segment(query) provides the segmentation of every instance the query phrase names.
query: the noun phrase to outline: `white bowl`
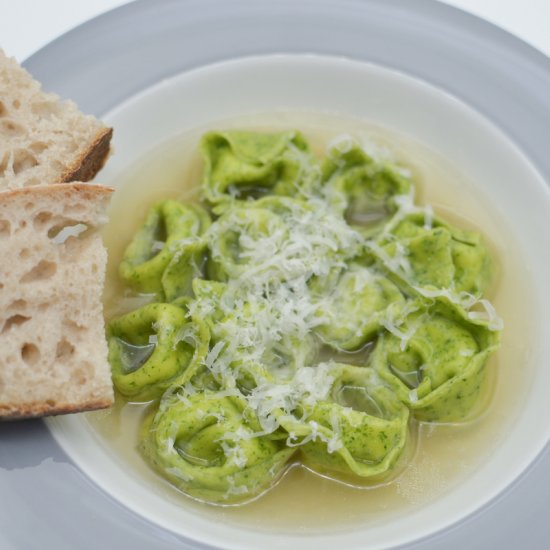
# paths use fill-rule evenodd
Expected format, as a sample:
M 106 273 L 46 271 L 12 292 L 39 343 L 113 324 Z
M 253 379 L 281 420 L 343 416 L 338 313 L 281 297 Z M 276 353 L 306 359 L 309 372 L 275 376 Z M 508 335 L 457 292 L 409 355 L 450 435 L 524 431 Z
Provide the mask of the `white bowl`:
M 207 66 L 160 83 L 127 101 L 104 118 L 115 127 L 115 153 L 101 176 L 102 181 L 116 186 L 117 178 L 140 158 L 172 136 L 200 127 L 210 126 L 237 115 L 280 112 L 333 113 L 363 119 L 410 137 L 436 152 L 464 175 L 466 193 L 478 199 L 477 208 L 486 208 L 491 227 L 503 228 L 498 246 L 504 250 L 503 264 L 521 259 L 525 267 L 518 287 L 535 296 L 537 301 L 517 311 L 530 312 L 530 319 L 504 319 L 511 327 L 520 324 L 530 335 L 525 347 L 515 352 L 526 364 L 516 366 L 533 376 L 510 402 L 510 412 L 502 415 L 500 432 L 494 434 L 490 454 L 468 477 L 435 499 L 410 508 L 407 513 L 364 527 L 359 524 L 346 532 L 336 529 L 327 533 L 271 532 L 198 513 L 196 508 L 179 506 L 148 486 L 98 440 L 97 435 L 83 416 L 50 419 L 47 424 L 66 453 L 103 489 L 131 509 L 163 527 L 195 541 L 222 548 L 245 549 L 295 547 L 314 549 L 390 547 L 417 540 L 456 523 L 489 503 L 514 482 L 536 458 L 550 438 L 550 400 L 546 394 L 550 383 L 550 369 L 545 368 L 546 358 L 550 356 L 550 339 L 543 337 L 550 326 L 550 261 L 543 238 L 550 209 L 550 194 L 544 182 L 519 149 L 478 113 L 439 89 L 401 73 L 370 64 L 340 58 L 304 55 L 274 55 L 241 59 Z M 517 244 L 521 251 L 512 251 Z

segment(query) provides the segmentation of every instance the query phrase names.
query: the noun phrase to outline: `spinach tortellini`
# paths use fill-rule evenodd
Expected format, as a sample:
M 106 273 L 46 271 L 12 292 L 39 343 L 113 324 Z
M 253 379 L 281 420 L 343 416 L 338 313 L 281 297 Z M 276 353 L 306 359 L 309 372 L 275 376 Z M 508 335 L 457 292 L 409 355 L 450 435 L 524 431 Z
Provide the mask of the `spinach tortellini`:
M 378 339 L 371 360 L 371 365 L 411 410 L 417 419 L 429 421 L 450 422 L 461 421 L 470 414 L 478 399 L 485 376 L 486 359 L 497 348 L 499 340 L 497 332 L 489 330 L 485 323 L 478 323 L 470 319 L 460 308 L 440 302 L 427 307 L 420 304 L 400 320 L 398 328 L 394 325 L 391 331 L 383 332 Z
M 436 218 L 426 223 L 426 215 L 422 213 L 408 214 L 382 235 L 376 243 L 389 259 L 400 266 L 402 274 L 411 285 L 424 288 L 448 289 L 456 293 L 468 293 L 480 296 L 486 289 L 491 279 L 492 271 L 491 258 L 478 233 L 452 227 Z
M 305 417 L 308 421 L 283 421 L 292 445 L 299 445 L 307 463 L 313 467 L 357 475 L 363 477 L 371 477 L 386 473 L 397 461 L 407 441 L 407 424 L 409 411 L 388 387 L 384 385 L 373 370 L 369 368 L 334 363 L 327 369 L 333 381 L 327 396 L 311 406 L 301 405 L 297 411 L 299 417 Z
M 146 461 L 166 480 L 192 498 L 216 504 L 243 503 L 265 492 L 297 461 L 325 476 L 344 477 L 347 483 L 390 483 L 417 422 L 462 422 L 478 411 L 489 356 L 498 348 L 501 323 L 484 294 L 489 287 L 493 270 L 488 249 L 477 232 L 458 229 L 414 202 L 414 185 L 407 171 L 386 161 L 375 160 L 350 138 L 334 142 L 323 161 L 315 156 L 300 132 L 219 131 L 206 133 L 200 145 L 204 163 L 201 204 L 183 204 L 171 199 L 154 204 L 127 249 L 118 271 L 133 292 L 153 295 L 156 301 L 109 322 L 107 332 L 114 385 L 129 402 L 150 402 L 150 413 L 142 425 L 139 448 Z
M 234 208 L 223 214 L 214 225 L 212 231 L 213 237 L 210 247 L 211 252 L 208 268 L 208 274 L 212 279 L 224 281 L 232 278 L 235 279 L 246 275 L 251 269 L 261 267 L 261 259 L 270 260 L 277 251 L 282 249 L 288 237 L 287 229 L 281 217 L 267 209 L 261 208 Z M 264 242 L 264 249 L 258 258 L 257 242 Z
M 244 131 L 210 132 L 202 138 L 201 146 L 204 160 L 203 187 L 204 198 L 213 205 L 233 198 L 257 197 L 270 193 L 289 196 L 310 192 L 317 184 L 320 176 L 320 169 L 315 158 L 309 151 L 308 144 L 298 131 L 290 131 L 268 134 Z
M 386 162 L 377 162 L 359 146 L 346 137 L 343 141 L 329 149 L 329 155 L 324 161 L 322 169 L 326 196 L 342 213 L 349 222 L 366 236 L 371 236 L 379 231 L 395 212 L 398 208 L 394 198 L 400 195 L 405 195 L 409 192 L 411 184 L 407 176 L 403 174 L 395 167 Z
M 160 202 L 151 208 L 143 225 L 136 234 L 126 250 L 119 268 L 121 278 L 135 290 L 142 293 L 152 293 L 169 301 L 189 292 L 192 279 L 200 274 L 206 249 L 206 243 L 201 237 L 210 224 L 210 216 L 200 205 L 190 204 L 185 205 L 173 200 L 167 200 Z
M 144 306 L 112 321 L 108 326 L 109 356 L 115 386 L 121 394 L 138 401 L 147 401 L 156 397 L 160 397 L 169 386 L 185 383 L 204 360 L 207 352 L 210 337 L 208 329 L 203 322 L 197 320 L 190 324 L 181 308 L 174 305 L 156 303 Z
M 337 283 L 328 296 L 324 296 L 320 301 L 318 313 L 323 322 L 315 329 L 316 334 L 326 343 L 334 348 L 349 351 L 356 350 L 373 339 L 381 329 L 383 320 L 387 314 L 388 307 L 394 309 L 404 303 L 405 299 L 399 288 L 386 277 L 368 268 L 355 265 L 351 265 L 341 275 Z
M 282 441 L 258 434 L 261 430 L 259 422 L 243 398 L 224 396 L 222 392 L 203 391 L 189 396 L 183 399 L 170 395 L 161 404 L 151 423 L 145 427 L 141 451 L 157 470 L 176 486 L 194 498 L 208 502 L 225 503 L 240 499 L 253 497 L 264 491 L 277 480 L 291 456 L 295 453 L 295 449 L 286 447 Z

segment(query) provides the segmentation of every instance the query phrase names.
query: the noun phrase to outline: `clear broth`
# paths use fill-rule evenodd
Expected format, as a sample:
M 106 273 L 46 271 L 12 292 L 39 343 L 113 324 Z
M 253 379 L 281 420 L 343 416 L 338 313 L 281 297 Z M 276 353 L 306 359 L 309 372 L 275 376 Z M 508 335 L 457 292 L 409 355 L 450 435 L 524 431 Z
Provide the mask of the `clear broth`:
M 299 464 L 290 468 L 276 486 L 253 502 L 241 506 L 215 507 L 193 501 L 168 484 L 148 467 L 136 450 L 140 422 L 147 411 L 147 405 L 127 404 L 119 396 L 112 410 L 88 413 L 87 417 L 99 440 L 115 457 L 154 491 L 174 502 L 213 520 L 243 525 L 265 531 L 299 533 L 347 530 L 354 525 L 366 526 L 393 520 L 412 509 L 439 498 L 463 480 L 491 455 L 505 437 L 525 399 L 532 379 L 532 366 L 529 357 L 534 316 L 529 284 L 522 269 L 521 253 L 505 223 L 492 212 L 491 205 L 453 166 L 430 150 L 403 136 L 361 121 L 332 115 L 280 113 L 224 121 L 211 127 L 265 129 L 298 128 L 303 132 L 317 154 L 322 155 L 328 142 L 337 135 L 346 133 L 390 152 L 393 159 L 412 171 L 419 203 L 431 203 L 436 214 L 460 226 L 480 231 L 490 246 L 499 269 L 489 297 L 505 322 L 501 348 L 489 362 L 487 383 L 476 415 L 472 421 L 458 425 L 415 424 L 411 428 L 412 441 L 396 474 L 385 483 L 360 488 L 315 474 Z M 117 275 L 118 265 L 127 244 L 141 224 L 150 205 L 157 200 L 168 197 L 183 200 L 197 200 L 201 169 L 197 144 L 206 127 L 174 137 L 150 152 L 118 177 L 104 238 L 109 254 L 104 300 L 106 319 L 138 307 L 135 301 L 123 299 L 124 287 Z

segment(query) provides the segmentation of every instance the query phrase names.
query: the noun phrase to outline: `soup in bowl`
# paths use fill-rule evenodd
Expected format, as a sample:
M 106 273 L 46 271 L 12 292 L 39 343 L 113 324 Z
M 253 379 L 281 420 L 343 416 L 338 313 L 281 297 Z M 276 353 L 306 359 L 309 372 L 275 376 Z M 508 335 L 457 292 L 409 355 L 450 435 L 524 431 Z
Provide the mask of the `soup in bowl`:
M 267 548 L 300 543 L 304 548 L 390 546 L 413 541 L 442 529 L 470 515 L 497 496 L 528 467 L 547 442 L 550 429 L 537 420 L 546 416 L 550 407 L 543 393 L 550 375 L 543 367 L 548 345 L 540 337 L 547 326 L 550 297 L 544 282 L 549 266 L 538 235 L 550 205 L 547 187 L 520 151 L 483 117 L 442 91 L 403 74 L 373 65 L 330 57 L 277 55 L 224 62 L 186 73 L 162 83 L 125 102 L 104 118 L 115 128 L 115 154 L 102 174 L 103 182 L 117 187 L 104 237 L 110 256 L 105 295 L 105 312 L 108 323 L 153 301 L 151 289 L 130 290 L 119 266 L 151 208 L 167 199 L 188 206 L 200 201 L 205 163 L 198 150 L 202 135 L 231 136 L 238 132 L 259 136 L 301 135 L 308 144 L 312 158 L 319 160 L 355 146 L 382 165 L 390 165 L 415 188 L 414 202 L 423 208 L 421 227 L 432 225 L 431 215 L 458 230 L 481 235 L 493 265 L 491 281 L 486 291 L 503 324 L 492 318 L 494 333 L 502 331 L 500 346 L 487 360 L 483 386 L 465 414 L 419 412 L 418 397 L 408 393 L 419 385 L 394 369 L 382 386 L 391 387 L 392 380 L 406 385 L 412 419 L 394 433 L 408 433 L 406 445 L 397 434 L 393 448 L 399 448 L 381 475 L 358 477 L 331 465 L 338 443 L 320 459 L 318 449 L 309 449 L 314 462 L 284 456 L 286 467 L 250 498 L 220 498 L 183 488 L 153 467 L 142 451 L 143 427 L 159 429 L 156 395 L 118 397 L 114 410 L 48 421 L 49 427 L 65 451 L 93 480 L 122 503 L 152 521 L 187 538 L 222 548 Z M 320 363 L 343 365 L 368 362 L 373 355 L 367 338 L 334 346 Z M 241 265 L 233 260 L 214 270 L 227 283 Z M 323 345 L 333 337 L 329 325 L 321 335 Z M 220 209 L 213 214 L 213 224 L 229 214 Z M 155 239 L 158 254 L 165 245 L 165 235 Z M 180 400 L 183 411 L 190 409 L 189 394 Z M 265 201 L 267 197 L 247 196 L 246 203 Z M 287 442 L 301 444 L 308 434 L 303 435 Z M 350 215 L 347 226 L 357 225 Z M 360 223 L 359 233 L 370 224 Z M 277 453 L 293 447 L 279 446 Z M 372 234 L 363 237 L 374 243 Z M 361 290 L 354 281 L 353 292 Z

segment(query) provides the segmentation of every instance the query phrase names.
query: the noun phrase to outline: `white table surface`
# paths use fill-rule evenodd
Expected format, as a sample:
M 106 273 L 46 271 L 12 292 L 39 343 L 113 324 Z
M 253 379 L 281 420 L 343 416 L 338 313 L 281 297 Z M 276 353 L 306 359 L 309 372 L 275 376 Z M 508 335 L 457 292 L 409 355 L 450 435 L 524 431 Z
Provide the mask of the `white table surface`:
M 127 0 L 0 0 L 0 46 L 8 55 L 16 57 L 20 62 L 58 36 L 77 25 L 103 12 L 127 3 Z M 550 56 L 550 0 L 446 0 L 447 3 L 471 12 L 515 34 L 522 39 Z

